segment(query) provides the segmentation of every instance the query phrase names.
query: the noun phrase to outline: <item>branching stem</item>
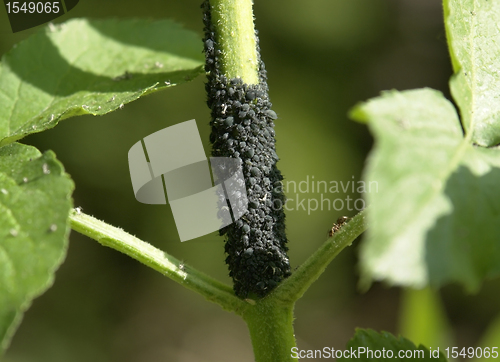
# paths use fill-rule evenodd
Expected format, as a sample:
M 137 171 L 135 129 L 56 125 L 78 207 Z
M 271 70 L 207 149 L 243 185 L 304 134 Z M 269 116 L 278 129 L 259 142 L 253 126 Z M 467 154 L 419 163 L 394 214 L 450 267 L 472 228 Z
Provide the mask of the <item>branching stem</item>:
M 178 259 L 131 235 L 123 230 L 110 225 L 93 217 L 80 212 L 73 211 L 70 216 L 70 224 L 72 229 L 97 241 L 104 246 L 110 247 L 127 255 L 168 277 L 174 281 L 202 295 L 208 300 L 218 304 L 224 309 L 230 311 L 240 314 L 250 305 L 234 295 L 232 288 L 187 265 L 182 264 Z
M 288 278 L 281 283 L 278 288 L 274 291 L 273 296 L 284 301 L 296 302 L 312 284 L 324 271 L 328 265 L 345 247 L 350 246 L 355 239 L 365 231 L 367 227 L 366 220 L 366 210 L 363 210 L 354 217 L 330 238 L 312 255 Z
M 202 295 L 208 300 L 221 305 L 223 309 L 234 312 L 242 317 L 247 323 L 253 344 L 256 362 L 279 362 L 292 361 L 290 351 L 295 345 L 295 340 L 293 326 L 293 310 L 295 303 L 324 271 L 329 263 L 346 247 L 350 245 L 366 228 L 366 216 L 364 210 L 345 225 L 330 238 L 287 279 L 277 288 L 264 298 L 255 301 L 251 300 L 243 300 L 235 296 L 232 288 L 187 265 L 182 266 L 179 260 L 116 227 L 111 226 L 88 215 L 74 211 L 70 214 L 70 224 L 74 230 L 95 240 L 105 246 L 110 247 L 127 255 L 150 267 L 180 284 Z

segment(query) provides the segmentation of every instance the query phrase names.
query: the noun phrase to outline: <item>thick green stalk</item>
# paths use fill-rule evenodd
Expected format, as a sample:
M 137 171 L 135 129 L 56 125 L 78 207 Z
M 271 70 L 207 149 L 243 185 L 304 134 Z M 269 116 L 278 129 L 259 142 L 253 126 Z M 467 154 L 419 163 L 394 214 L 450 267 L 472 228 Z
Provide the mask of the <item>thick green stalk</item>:
M 252 0 L 210 0 L 211 7 L 212 23 L 216 32 L 217 41 L 221 52 L 218 56 L 220 63 L 222 72 L 228 79 L 241 78 L 245 84 L 259 84 L 258 67 L 258 58 L 257 54 L 252 5 Z
M 260 57 L 257 37 L 241 37 L 241 41 L 247 43 L 239 44 L 241 49 L 252 49 L 256 52 L 259 65 L 258 74 L 259 84 L 248 84 L 246 79 L 232 78 L 231 69 L 222 69 L 223 59 L 230 59 L 229 51 L 235 51 L 236 47 L 219 43 L 226 38 L 219 35 L 219 29 L 226 32 L 243 33 L 250 31 L 243 29 L 233 29 L 222 26 L 221 16 L 231 26 L 238 26 L 239 22 L 231 18 L 253 17 L 243 0 L 239 2 L 217 0 L 219 14 L 214 17 L 214 5 L 206 0 L 202 6 L 204 13 L 205 35 L 204 42 L 206 58 L 207 84 L 207 104 L 211 109 L 211 133 L 212 153 L 214 157 L 231 157 L 240 165 L 245 181 L 248 208 L 244 207 L 239 190 L 226 189 L 228 199 L 241 200 L 234 203 L 244 215 L 235 222 L 220 231 L 228 237 L 225 242 L 226 260 L 234 285 L 235 294 L 243 298 L 252 294 L 263 297 L 273 290 L 280 282 L 291 274 L 286 244 L 285 215 L 283 208 L 285 197 L 281 188 L 282 175 L 277 166 L 278 157 L 276 152 L 274 122 L 277 118 L 268 95 L 267 76 L 264 65 Z M 221 9 L 230 11 L 221 15 Z M 253 65 L 247 65 L 253 71 Z M 227 41 L 236 41 L 232 38 Z
M 281 283 L 279 287 L 266 297 L 257 301 L 255 306 L 246 309 L 242 316 L 248 325 L 253 345 L 256 362 L 287 362 L 297 360 L 292 357 L 292 348 L 296 346 L 293 325 L 293 310 L 295 303 L 324 271 L 330 262 L 346 247 L 351 245 L 354 240 L 366 229 L 365 211 L 362 211 L 332 236 L 288 278 Z
M 293 328 L 293 311 L 294 303 L 284 303 L 272 297 L 268 297 L 257 301 L 255 306 L 247 309 L 243 315 L 249 329 L 253 347 L 256 362 L 284 362 L 297 361 L 291 357 L 291 349 L 296 346 Z
M 264 178 L 273 185 L 278 184 L 282 179 L 275 162 L 265 163 L 275 155 L 273 122 L 276 118 L 268 98 L 265 69 L 261 68 L 254 28 L 251 0 L 210 0 L 204 3 L 206 69 L 209 73 L 207 86 L 208 104 L 212 111 L 212 129 L 211 140 L 217 157 L 233 157 L 241 159 L 245 176 L 253 181 L 246 184 L 251 206 L 269 216 L 274 212 L 263 200 L 283 201 L 285 196 L 269 193 Z M 271 230 L 266 229 L 266 222 L 260 222 L 259 213 L 250 210 L 252 218 L 233 226 L 227 231 L 226 251 L 229 255 L 228 262 L 235 285 L 236 293 L 242 297 L 255 294 L 263 298 L 255 301 L 253 306 L 246 308 L 242 315 L 248 326 L 257 362 L 292 362 L 292 348 L 296 346 L 293 327 L 293 312 L 294 304 L 325 269 L 329 262 L 365 230 L 364 212 L 357 216 L 322 246 L 301 268 L 291 275 L 285 246 L 284 215 L 279 213 L 272 214 L 275 224 Z M 275 240 L 275 248 L 266 250 L 263 246 L 270 240 Z M 259 239 L 266 232 L 266 243 L 261 243 Z M 244 85 L 233 78 L 242 78 Z

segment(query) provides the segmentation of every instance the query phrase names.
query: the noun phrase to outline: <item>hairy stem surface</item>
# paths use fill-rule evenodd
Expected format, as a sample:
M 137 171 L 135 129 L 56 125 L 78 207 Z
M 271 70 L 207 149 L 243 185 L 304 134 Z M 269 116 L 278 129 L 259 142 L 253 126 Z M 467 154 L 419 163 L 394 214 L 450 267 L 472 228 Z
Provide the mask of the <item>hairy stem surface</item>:
M 291 349 L 296 346 L 293 327 L 293 303 L 283 303 L 273 298 L 265 298 L 258 301 L 256 305 L 250 308 L 242 315 L 248 326 L 251 338 L 256 362 L 285 362 L 296 361 L 291 356 Z
M 218 304 L 224 309 L 239 314 L 250 305 L 235 296 L 231 288 L 224 284 L 189 266 L 184 264 L 174 257 L 137 238 L 118 228 L 112 226 L 91 216 L 73 210 L 70 216 L 70 224 L 72 229 L 97 241 L 104 246 L 110 247 L 127 255 L 166 276 L 176 282 L 202 295 L 208 300 Z
M 241 78 L 244 83 L 251 84 L 259 84 L 258 70 L 259 62 L 256 46 L 256 41 L 253 18 L 252 4 L 252 0 L 210 0 L 211 7 L 212 23 L 217 36 L 217 41 L 219 45 L 219 50 L 220 68 L 222 72 L 228 79 Z

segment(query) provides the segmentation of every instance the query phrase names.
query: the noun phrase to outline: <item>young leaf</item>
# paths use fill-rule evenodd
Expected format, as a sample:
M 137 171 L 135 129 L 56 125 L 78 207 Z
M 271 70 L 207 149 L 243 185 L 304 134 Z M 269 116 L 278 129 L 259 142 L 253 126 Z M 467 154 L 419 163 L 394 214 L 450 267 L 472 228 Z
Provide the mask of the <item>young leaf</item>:
M 23 312 L 28 308 L 34 298 L 44 292 L 53 283 L 53 274 L 65 256 L 69 231 L 67 221 L 72 204 L 71 195 L 73 183 L 53 153 L 49 151 L 42 155 L 33 147 L 14 143 L 0 148 L 0 355 L 7 347 L 22 317 Z
M 500 32 L 498 26 L 500 19 L 500 5 L 499 1 L 475 0 L 444 0 L 445 23 L 455 76 L 450 80 L 450 85 L 453 96 L 460 108 L 463 126 L 467 132 L 472 132 L 472 142 L 484 146 L 492 146 L 500 144 L 500 103 L 498 99 L 500 92 L 500 64 L 498 60 L 500 56 Z
M 386 332 L 379 333 L 370 329 L 356 329 L 355 335 L 347 344 L 346 352 L 347 350 L 350 354 L 348 359 L 345 355 L 338 360 L 343 361 L 347 361 L 355 359 L 358 361 L 391 361 L 395 359 L 403 359 L 406 361 L 421 361 L 446 362 L 446 357 L 435 348 L 430 349 L 420 345 L 417 347 L 410 341 L 400 336 L 397 338 L 390 333 Z M 351 354 L 354 350 L 355 357 Z
M 368 121 L 377 141 L 364 177 L 378 184 L 378 191 L 367 196 L 370 204 L 368 238 L 361 252 L 361 266 L 365 285 L 370 279 L 385 280 L 390 283 L 421 288 L 428 284 L 436 286 L 451 282 L 462 283 L 469 291 L 478 290 L 483 279 L 500 276 L 500 240 L 497 236 L 497 226 L 500 219 L 500 148 L 480 148 L 500 143 L 500 108 L 496 99 L 500 91 L 500 67 L 496 60 L 500 52 L 500 32 L 496 24 L 500 18 L 499 2 L 472 0 L 445 0 L 445 17 L 453 65 L 456 73 L 451 82 L 452 92 L 461 110 L 464 135 L 454 106 L 439 93 L 428 89 L 403 92 L 391 92 L 357 107 L 352 111 L 352 116 L 359 121 Z
M 122 20 L 95 20 L 75 19 L 59 25 L 51 25 L 22 42 L 3 56 L 0 67 L 0 146 L 10 143 L 27 135 L 53 127 L 61 120 L 74 116 L 85 114 L 102 115 L 120 108 L 125 104 L 149 93 L 188 81 L 203 73 L 202 43 L 198 35 L 182 28 L 172 21 Z
M 500 241 L 497 235 L 497 228 L 500 221 L 500 163 L 500 150 L 476 147 L 471 144 L 470 136 L 463 138 L 458 118 L 452 104 L 436 91 L 425 89 L 404 92 L 389 92 L 356 108 L 352 114 L 354 118 L 363 121 L 370 120 L 369 125 L 376 138 L 375 148 L 370 157 L 365 176 L 369 182 L 377 182 L 378 190 L 367 195 L 370 206 L 368 237 L 361 250 L 361 265 L 365 283 L 369 279 L 385 280 L 393 284 L 406 285 L 420 288 L 430 283 L 436 286 L 450 282 L 461 282 L 470 290 L 478 289 L 483 278 L 500 275 Z

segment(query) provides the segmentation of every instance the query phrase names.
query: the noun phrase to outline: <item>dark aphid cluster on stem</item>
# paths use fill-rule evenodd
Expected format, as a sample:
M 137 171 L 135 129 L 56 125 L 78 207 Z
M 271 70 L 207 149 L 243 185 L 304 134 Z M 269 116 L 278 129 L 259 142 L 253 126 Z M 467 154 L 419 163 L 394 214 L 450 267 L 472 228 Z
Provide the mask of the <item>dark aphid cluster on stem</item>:
M 244 174 L 248 201 L 248 212 L 234 223 L 220 230 L 227 238 L 225 245 L 226 259 L 234 285 L 235 294 L 245 299 L 250 293 L 263 297 L 291 274 L 286 244 L 284 204 L 285 200 L 282 185 L 282 176 L 276 165 L 278 158 L 275 149 L 275 140 L 274 121 L 277 117 L 269 100 L 266 71 L 259 55 L 259 84 L 246 84 L 239 78 L 229 79 L 222 74 L 219 61 L 221 54 L 217 44 L 217 35 L 212 25 L 209 0 L 203 3 L 205 31 L 204 45 L 206 60 L 208 105 L 211 110 L 211 133 L 212 153 L 213 157 L 231 157 L 239 160 Z M 259 50 L 257 40 L 257 55 Z

